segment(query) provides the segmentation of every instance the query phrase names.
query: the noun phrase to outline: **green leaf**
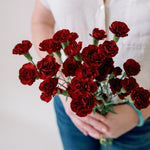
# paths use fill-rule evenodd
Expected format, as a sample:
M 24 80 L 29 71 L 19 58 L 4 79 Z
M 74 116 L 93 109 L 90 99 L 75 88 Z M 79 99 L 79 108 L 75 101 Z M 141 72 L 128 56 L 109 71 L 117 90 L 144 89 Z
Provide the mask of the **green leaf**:
M 64 51 L 65 47 L 69 44 L 69 41 L 61 43 L 63 49 Z
M 81 55 L 75 55 L 74 58 L 76 61 L 82 62 L 82 60 Z
M 52 53 L 48 55 L 55 57 L 54 56 L 54 54 Z
M 129 101 L 130 103 L 134 103 L 132 99 L 130 98 L 132 97 L 129 97 Z
M 96 107 L 93 108 L 93 112 L 95 115 L 96 109 Z
M 125 89 L 122 87 L 121 89 L 121 93 L 126 93 Z
M 109 80 L 114 78 L 114 74 L 112 72 L 109 77 Z
M 69 96 L 67 91 L 63 90 L 63 93 L 61 93 L 65 96 Z
M 55 52 L 58 57 L 61 58 L 61 52 L 59 51 L 57 52 Z
M 59 94 L 57 95 L 61 94 L 59 89 L 58 91 L 57 89 L 57 93 L 55 94 Z

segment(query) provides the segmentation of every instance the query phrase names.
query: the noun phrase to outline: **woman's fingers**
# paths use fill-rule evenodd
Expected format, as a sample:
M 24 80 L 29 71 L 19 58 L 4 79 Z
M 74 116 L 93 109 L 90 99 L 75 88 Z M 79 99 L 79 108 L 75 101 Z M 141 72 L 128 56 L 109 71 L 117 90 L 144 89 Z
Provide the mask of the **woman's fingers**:
M 85 117 L 80 118 L 82 117 L 79 117 L 79 119 L 80 119 L 85 122 L 85 123 L 90 125 L 91 126 L 92 126 L 97 130 L 101 132 L 107 132 L 109 129 L 109 127 L 105 124 L 102 122 L 98 120 L 97 119 L 97 118 L 92 117 L 89 115 Z
M 94 114 L 93 112 L 87 116 L 90 116 L 102 122 L 106 122 L 106 120 L 105 116 L 102 115 L 96 112 Z
M 76 127 L 85 135 L 89 135 L 94 138 L 96 139 L 100 139 L 101 135 L 101 132 L 94 128 L 94 127 L 87 123 L 83 120 L 79 119 L 79 117 L 75 117 L 71 118 Z

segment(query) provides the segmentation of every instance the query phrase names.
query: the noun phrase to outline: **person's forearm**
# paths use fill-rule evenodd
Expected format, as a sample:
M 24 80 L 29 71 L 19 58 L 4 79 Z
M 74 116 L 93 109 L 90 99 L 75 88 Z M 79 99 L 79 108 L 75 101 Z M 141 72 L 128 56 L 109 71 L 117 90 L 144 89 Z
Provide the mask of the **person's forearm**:
M 40 58 L 44 58 L 47 54 L 46 52 L 41 52 L 39 49 L 39 44 L 44 40 L 52 37 L 54 32 L 53 26 L 52 28 L 49 24 L 45 23 L 36 22 L 32 21 L 31 23 L 31 27 L 32 37 L 33 43 L 38 54 Z
M 32 34 L 32 38 L 34 46 L 38 54 L 41 59 L 45 57 L 47 54 L 48 53 L 39 50 L 39 43 L 46 39 L 50 38 L 52 37 L 54 33 L 54 29 L 52 27 L 51 28 L 49 24 L 41 23 L 32 23 L 31 26 Z M 61 96 L 61 99 L 64 105 L 65 102 L 65 97 L 63 96 Z M 54 55 L 56 59 L 56 60 L 60 65 L 60 59 L 55 55 Z M 62 75 L 59 71 L 57 75 L 59 76 L 63 76 Z M 63 83 L 60 79 L 59 82 L 59 83 Z M 64 74 L 63 77 L 64 78 L 67 80 L 68 79 L 64 77 Z

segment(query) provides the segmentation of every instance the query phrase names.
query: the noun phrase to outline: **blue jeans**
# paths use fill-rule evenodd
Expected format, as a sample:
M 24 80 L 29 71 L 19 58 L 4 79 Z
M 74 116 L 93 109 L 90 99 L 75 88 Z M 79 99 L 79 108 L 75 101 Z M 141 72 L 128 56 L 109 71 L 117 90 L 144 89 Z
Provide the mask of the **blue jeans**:
M 110 147 L 104 147 L 100 145 L 98 140 L 96 140 L 89 136 L 84 136 L 75 126 L 65 112 L 64 108 L 58 95 L 55 95 L 54 100 L 54 105 L 56 113 L 57 121 L 58 126 L 64 149 L 65 150 L 150 150 L 150 118 L 146 121 L 145 122 L 144 126 L 140 127 L 136 127 L 130 131 L 116 139 L 113 140 L 113 145 Z

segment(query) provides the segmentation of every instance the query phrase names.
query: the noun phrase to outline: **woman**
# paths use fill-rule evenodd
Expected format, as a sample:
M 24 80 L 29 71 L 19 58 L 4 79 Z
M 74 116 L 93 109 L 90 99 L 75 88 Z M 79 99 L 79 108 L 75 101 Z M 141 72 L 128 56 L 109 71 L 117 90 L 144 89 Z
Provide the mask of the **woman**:
M 126 22 L 130 29 L 129 36 L 121 40 L 117 43 L 119 47 L 119 54 L 115 58 L 115 63 L 121 66 L 127 59 L 132 57 L 138 61 L 141 65 L 142 70 L 136 79 L 138 83 L 145 88 L 150 89 L 150 79 L 149 81 L 150 69 L 149 61 L 150 53 L 150 17 L 148 13 L 150 6 L 150 1 L 146 0 L 144 2 L 139 0 L 129 0 L 127 1 L 121 0 L 53 0 L 36 0 L 35 6 L 32 19 L 32 32 L 34 44 L 38 53 L 41 58 L 45 57 L 47 53 L 40 52 L 38 48 L 39 43 L 45 39 L 52 37 L 55 31 L 60 29 L 67 28 L 71 31 L 79 33 L 79 40 L 83 41 L 83 46 L 86 46 L 92 42 L 89 35 L 95 27 L 106 30 L 108 40 L 112 40 L 112 35 L 108 29 L 109 25 L 114 21 L 121 21 Z M 78 117 L 70 109 L 70 98 L 67 102 L 64 96 L 54 96 L 54 103 L 57 117 L 57 121 L 63 144 L 65 150 L 105 150 L 106 148 L 100 145 L 98 139 L 105 137 L 114 138 L 113 145 L 110 149 L 115 150 L 142 150 L 140 149 L 150 150 L 150 105 L 148 108 L 141 110 L 145 122 L 142 127 L 136 127 L 139 121 L 139 117 L 134 109 L 127 104 L 114 106 L 114 109 L 117 114 L 108 113 L 105 117 L 97 113 L 88 115 L 87 117 Z M 56 57 L 57 60 L 60 64 L 60 60 Z M 63 55 L 63 61 L 65 58 Z

